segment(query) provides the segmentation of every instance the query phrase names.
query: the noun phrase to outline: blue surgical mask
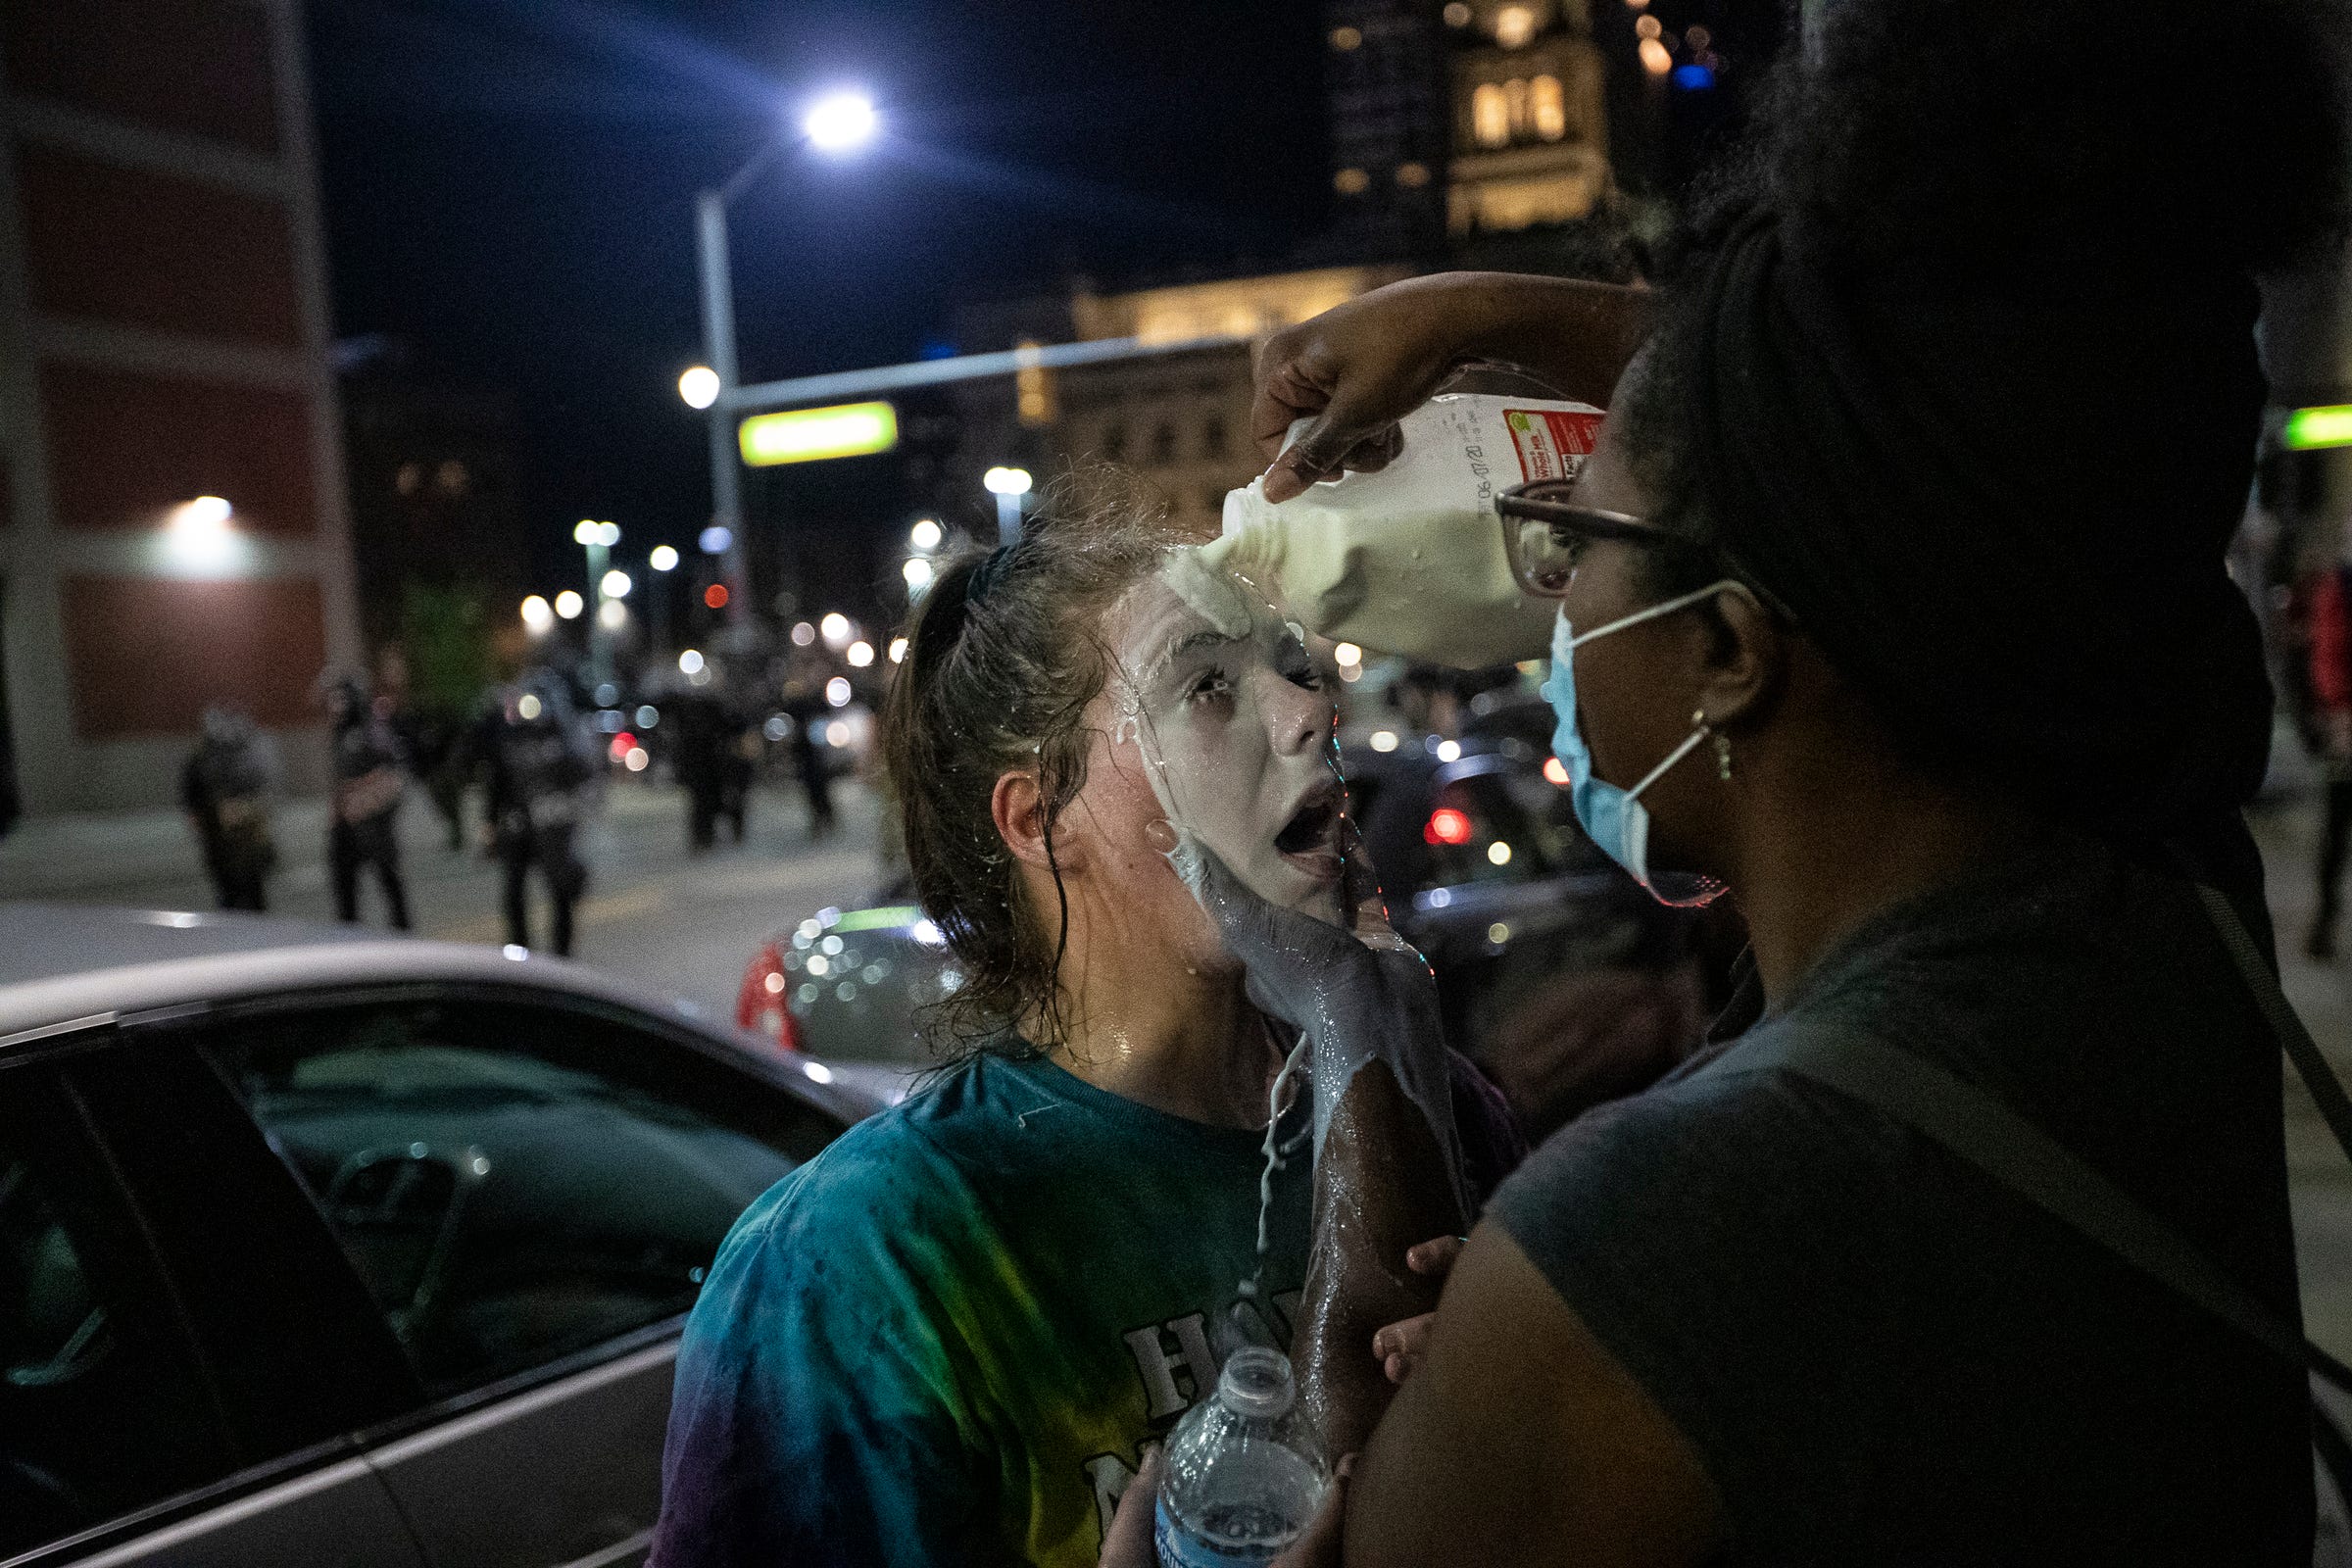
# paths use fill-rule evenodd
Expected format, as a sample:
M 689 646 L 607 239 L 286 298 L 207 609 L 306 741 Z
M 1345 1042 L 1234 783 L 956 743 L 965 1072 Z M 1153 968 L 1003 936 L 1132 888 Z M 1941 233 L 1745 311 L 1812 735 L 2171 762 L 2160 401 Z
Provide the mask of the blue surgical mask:
M 1577 718 L 1573 656 L 1575 648 L 1622 629 L 1689 608 L 1724 591 L 1746 591 L 1740 582 L 1729 579 L 1645 609 L 1581 634 L 1574 631 L 1562 606 L 1553 632 L 1551 671 L 1541 690 L 1555 713 L 1554 752 L 1569 773 L 1572 808 L 1581 826 L 1594 843 L 1663 904 L 1682 906 L 1705 905 L 1724 892 L 1723 884 L 1711 878 L 1688 873 L 1649 871 L 1646 857 L 1650 818 L 1639 797 L 1706 740 L 1711 728 L 1702 722 L 1630 790 L 1598 779 Z

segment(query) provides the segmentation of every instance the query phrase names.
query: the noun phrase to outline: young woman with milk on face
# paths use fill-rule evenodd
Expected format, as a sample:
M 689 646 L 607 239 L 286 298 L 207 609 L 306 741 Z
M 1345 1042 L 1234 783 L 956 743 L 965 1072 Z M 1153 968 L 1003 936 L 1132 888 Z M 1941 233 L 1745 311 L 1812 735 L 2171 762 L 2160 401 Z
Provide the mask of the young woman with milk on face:
M 1410 1373 L 1317 1539 L 1317 1560 L 1349 1563 L 2309 1563 L 2314 1540 L 2312 1440 L 2302 1364 L 1865 1094 L 1783 1064 L 1897 1052 L 2022 1118 L 2221 1274 L 2292 1343 L 2299 1314 L 2282 1146 L 2279 1048 L 2196 882 L 2268 945 L 2259 861 L 2238 813 L 2264 772 L 2271 710 L 2256 623 L 2223 562 L 2247 493 L 2263 403 L 2253 273 L 2342 232 L 2344 119 L 2332 45 L 2295 7 L 2161 0 L 1876 0 L 1829 7 L 1815 65 L 1763 101 L 1763 142 L 1725 179 L 1687 266 L 1656 299 L 1537 278 L 1431 277 L 1374 293 L 1275 338 L 1260 355 L 1260 436 L 1313 419 L 1262 484 L 1274 507 L 1352 460 L 1377 467 L 1391 428 L 1464 356 L 1511 358 L 1611 413 L 1581 474 L 1504 497 L 1494 545 L 1557 612 L 1549 696 L 1580 820 L 1636 878 L 1709 877 L 1729 886 L 1752 932 L 1752 974 L 1712 1049 L 1652 1090 L 1571 1122 L 1505 1184 L 1459 1257 Z M 1230 883 L 1209 892 L 1266 999 L 1345 986 L 1259 938 L 1276 920 Z M 1341 975 L 1362 958 L 1328 942 L 1315 957 Z
M 1093 1563 L 1120 1491 L 1242 1344 L 1298 1348 L 1320 1333 L 1309 1255 L 1314 1098 L 1295 1071 L 1272 1098 L 1294 1041 L 1247 998 L 1243 972 L 1170 859 L 1195 845 L 1269 906 L 1335 933 L 1358 915 L 1345 871 L 1345 795 L 1334 764 L 1332 694 L 1294 627 L 1241 582 L 1199 566 L 1188 539 L 1151 507 L 1107 484 L 1102 495 L 1063 494 L 1012 545 L 948 564 L 915 609 L 885 722 L 885 747 L 918 893 L 963 978 L 930 1029 L 949 1063 L 908 1101 L 861 1124 L 753 1205 L 721 1249 L 681 1348 L 655 1561 L 843 1564 Z M 1454 1166 L 1425 1172 L 1450 1203 L 1454 1181 L 1483 1196 L 1521 1152 L 1498 1098 L 1462 1062 L 1439 1054 L 1438 1115 Z M 1379 1380 L 1364 1329 L 1349 1340 L 1365 1380 Z M 1398 1250 L 1427 1222 L 1411 1216 L 1389 1225 Z

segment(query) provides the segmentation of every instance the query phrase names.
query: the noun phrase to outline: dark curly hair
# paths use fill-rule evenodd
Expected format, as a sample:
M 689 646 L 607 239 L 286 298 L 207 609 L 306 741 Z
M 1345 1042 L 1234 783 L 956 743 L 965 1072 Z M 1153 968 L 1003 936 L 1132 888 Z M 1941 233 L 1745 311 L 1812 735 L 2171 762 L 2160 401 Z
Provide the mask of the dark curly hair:
M 1752 134 L 1696 200 L 1660 326 L 1619 392 L 1614 414 L 1659 522 L 1711 549 L 1657 559 L 1659 594 L 1732 573 L 1765 590 L 1876 710 L 1911 761 L 1940 776 L 1979 778 L 2081 826 L 2121 838 L 2163 838 L 2244 801 L 2267 760 L 2269 692 L 2254 619 L 2223 568 L 2251 482 L 2264 392 L 2255 342 L 2259 273 L 2318 256 L 2345 230 L 2344 6 L 2336 0 L 1839 0 L 1809 62 L 1787 61 L 1759 98 Z
M 1028 767 L 1038 775 L 1049 859 L 1057 818 L 1084 786 L 1093 732 L 1085 712 L 1104 685 L 1111 659 L 1098 632 L 1101 619 L 1129 588 L 1157 568 L 1170 547 L 1200 541 L 1168 520 L 1165 508 L 1120 471 L 1096 466 L 1058 481 L 1016 544 L 956 559 L 941 570 L 906 624 L 907 649 L 885 703 L 881 741 L 920 906 L 941 930 L 964 972 L 964 983 L 921 1020 L 934 1053 L 953 1059 L 1019 1032 L 1026 1047 L 1050 1047 L 1066 1038 L 1069 1022 L 1057 973 L 1067 939 L 1067 906 L 1055 867 L 1056 908 L 1036 908 L 992 819 L 993 791 L 1003 773 Z
M 1803 217 L 1856 272 L 1911 274 L 1925 288 L 1980 295 L 2021 292 L 2056 272 L 2131 279 L 2104 296 L 2116 333 L 2141 331 L 2165 306 L 2164 280 L 2259 272 L 2304 259 L 2346 233 L 2346 65 L 2352 58 L 2352 4 L 2328 0 L 1843 0 L 1830 6 L 1819 61 L 1808 70 L 1792 48 L 1755 96 L 1748 134 L 1706 171 L 1658 262 L 1669 305 L 1612 413 L 1626 424 L 1637 474 L 1661 502 L 1659 520 L 1706 543 L 1718 535 L 1706 474 L 1690 466 L 1684 426 L 1694 402 L 1688 339 L 1705 328 L 1684 284 L 1758 207 Z M 2173 310 L 2198 310 L 2204 298 L 2195 287 L 2171 291 Z

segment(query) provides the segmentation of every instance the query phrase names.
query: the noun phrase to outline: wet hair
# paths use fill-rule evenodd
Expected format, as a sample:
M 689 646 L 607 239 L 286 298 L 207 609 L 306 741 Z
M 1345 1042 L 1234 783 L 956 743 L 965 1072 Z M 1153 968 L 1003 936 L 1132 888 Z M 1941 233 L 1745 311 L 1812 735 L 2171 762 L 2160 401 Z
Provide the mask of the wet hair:
M 2004 778 L 2069 819 L 2133 836 L 2235 803 L 2258 781 L 2267 747 L 2267 689 L 2251 619 L 2221 566 L 2249 487 L 2263 393 L 2254 352 L 2255 273 L 2315 257 L 2345 230 L 2341 0 L 1837 0 L 1813 63 L 1784 62 L 1755 107 L 1753 131 L 1695 201 L 1661 322 L 1612 411 L 1659 522 L 1707 549 L 1644 554 L 1660 595 L 1729 572 L 1763 587 L 1879 710 L 1915 763 Z
M 1084 787 L 1094 731 L 1086 712 L 1107 679 L 1113 658 L 1100 634 L 1101 619 L 1132 586 L 1156 570 L 1168 548 L 1198 540 L 1168 520 L 1165 509 L 1118 470 L 1094 466 L 1057 481 L 1016 544 L 953 560 L 938 574 L 906 623 L 907 650 L 885 702 L 881 740 L 919 903 L 944 935 L 964 979 L 919 1021 L 936 1054 L 956 1059 L 982 1048 L 1047 1048 L 1066 1040 L 1069 1022 L 1058 971 L 1067 943 L 1068 909 L 1054 848 L 1055 822 Z M 1036 772 L 1056 906 L 1038 908 L 993 820 L 992 800 L 1000 776 L 1023 768 Z

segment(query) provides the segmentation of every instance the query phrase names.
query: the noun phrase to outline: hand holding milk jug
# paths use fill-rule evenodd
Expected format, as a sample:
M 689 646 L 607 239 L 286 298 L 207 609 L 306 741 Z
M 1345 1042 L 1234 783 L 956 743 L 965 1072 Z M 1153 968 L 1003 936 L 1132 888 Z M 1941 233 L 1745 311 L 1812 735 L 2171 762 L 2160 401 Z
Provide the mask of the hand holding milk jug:
M 1203 548 L 1203 558 L 1274 591 L 1288 610 L 1316 633 L 1417 661 L 1467 669 L 1541 657 L 1548 651 L 1555 609 L 1521 593 L 1508 568 L 1494 500 L 1501 491 L 1534 479 L 1574 477 L 1596 443 L 1602 411 L 1588 404 L 1481 393 L 1437 395 L 1401 421 L 1401 451 L 1385 468 L 1325 481 L 1277 506 L 1264 500 L 1262 477 L 1226 496 L 1222 538 Z

